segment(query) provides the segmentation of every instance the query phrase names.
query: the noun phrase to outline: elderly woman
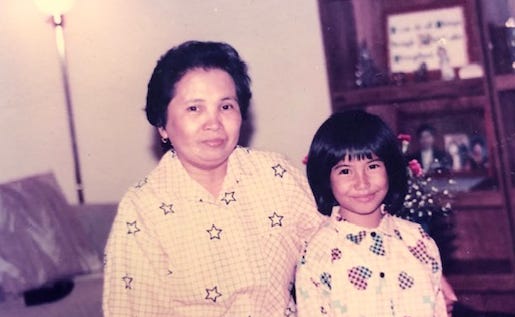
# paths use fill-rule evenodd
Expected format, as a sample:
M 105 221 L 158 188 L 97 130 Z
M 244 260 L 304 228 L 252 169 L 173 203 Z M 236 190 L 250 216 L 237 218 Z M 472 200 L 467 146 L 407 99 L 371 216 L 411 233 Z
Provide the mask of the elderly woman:
M 149 122 L 156 127 L 167 150 L 156 168 L 127 192 L 121 202 L 106 248 L 105 277 L 103 305 L 105 316 L 287 316 L 295 314 L 290 293 L 296 262 L 301 255 L 305 240 L 309 239 L 321 222 L 305 177 L 279 155 L 237 147 L 241 123 L 247 112 L 251 96 L 250 83 L 246 65 L 232 47 L 224 43 L 202 42 L 186 42 L 170 50 L 159 60 L 148 85 L 146 112 Z

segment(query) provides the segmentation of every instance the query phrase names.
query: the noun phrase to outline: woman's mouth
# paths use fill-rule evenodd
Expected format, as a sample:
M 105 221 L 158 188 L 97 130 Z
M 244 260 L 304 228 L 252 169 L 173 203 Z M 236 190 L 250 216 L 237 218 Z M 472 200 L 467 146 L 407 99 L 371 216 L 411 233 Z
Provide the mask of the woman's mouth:
M 202 141 L 202 143 L 203 143 L 210 147 L 219 147 L 225 144 L 225 139 L 221 138 L 216 138 L 214 139 L 210 139 Z

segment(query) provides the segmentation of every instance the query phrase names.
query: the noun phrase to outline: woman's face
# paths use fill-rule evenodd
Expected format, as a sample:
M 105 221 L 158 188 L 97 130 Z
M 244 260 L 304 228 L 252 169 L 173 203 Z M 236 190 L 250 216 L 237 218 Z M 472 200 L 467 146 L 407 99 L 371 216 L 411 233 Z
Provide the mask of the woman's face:
M 358 160 L 354 158 L 349 161 L 347 155 L 345 160 L 340 161 L 332 168 L 330 176 L 331 186 L 333 194 L 340 206 L 340 212 L 349 217 L 364 216 L 380 212 L 380 207 L 387 194 L 389 186 L 387 173 L 385 165 L 377 156 L 373 155 L 371 159 L 366 158 Z
M 179 159 L 187 169 L 192 167 L 197 169 L 208 170 L 219 167 L 226 163 L 229 156 L 237 144 L 242 120 L 234 82 L 228 73 L 219 69 L 191 69 L 175 85 L 175 94 L 168 106 L 167 113 L 167 125 L 158 131 L 163 138 L 169 138 Z

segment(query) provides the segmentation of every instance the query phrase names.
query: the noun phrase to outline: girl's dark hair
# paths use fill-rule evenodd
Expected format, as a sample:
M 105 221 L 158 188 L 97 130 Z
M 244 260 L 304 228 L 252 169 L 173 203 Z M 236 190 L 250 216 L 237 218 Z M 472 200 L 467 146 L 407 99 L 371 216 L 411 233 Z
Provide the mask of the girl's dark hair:
M 390 213 L 396 213 L 402 205 L 407 191 L 407 168 L 396 137 L 390 129 L 378 116 L 367 113 L 363 111 L 354 110 L 334 114 L 321 125 L 313 139 L 308 156 L 307 169 L 308 180 L 316 201 L 319 212 L 325 215 L 330 215 L 333 207 L 338 204 L 332 192 L 330 181 L 331 170 L 336 164 L 347 156 L 351 159 L 358 159 L 371 158 L 373 153 L 384 162 L 388 177 L 389 189 L 383 202 Z
M 234 82 L 238 101 L 243 120 L 245 119 L 252 94 L 250 88 L 250 80 L 245 62 L 240 57 L 238 53 L 233 47 L 226 43 L 212 42 L 189 41 L 172 48 L 160 58 L 149 81 L 145 108 L 147 119 L 153 126 L 162 127 L 166 126 L 167 112 L 167 108 L 175 93 L 174 89 L 177 82 L 189 71 L 196 68 L 209 69 L 219 69 L 227 72 L 232 78 Z

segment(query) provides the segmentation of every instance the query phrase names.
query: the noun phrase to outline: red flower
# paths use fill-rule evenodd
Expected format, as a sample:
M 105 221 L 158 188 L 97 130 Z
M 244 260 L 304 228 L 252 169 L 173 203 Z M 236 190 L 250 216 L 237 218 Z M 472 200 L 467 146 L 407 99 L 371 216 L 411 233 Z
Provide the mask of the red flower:
M 410 170 L 414 176 L 418 177 L 423 175 L 423 170 L 419 162 L 415 159 L 409 161 L 408 166 Z
M 402 141 L 411 142 L 411 135 L 407 134 L 398 134 L 397 139 L 398 137 L 398 140 Z

